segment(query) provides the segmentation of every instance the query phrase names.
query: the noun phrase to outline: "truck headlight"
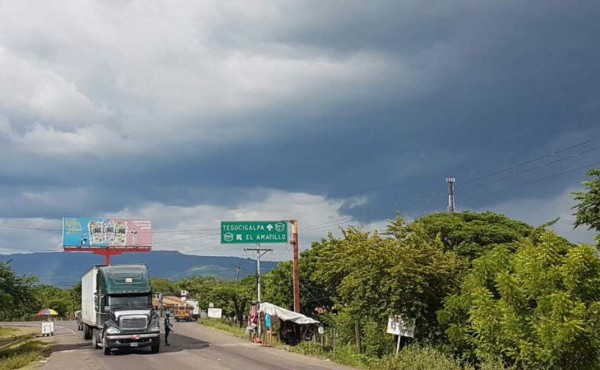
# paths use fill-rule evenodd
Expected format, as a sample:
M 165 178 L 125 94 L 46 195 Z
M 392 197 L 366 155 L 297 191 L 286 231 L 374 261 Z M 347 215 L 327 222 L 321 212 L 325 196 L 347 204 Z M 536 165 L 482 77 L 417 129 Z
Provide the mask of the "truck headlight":
M 148 330 L 154 332 L 160 331 L 159 320 L 157 316 L 155 316 L 151 321 L 148 327 Z
M 109 327 L 106 329 L 106 333 L 109 334 L 119 334 L 121 332 L 120 329 L 119 329 L 115 327 Z

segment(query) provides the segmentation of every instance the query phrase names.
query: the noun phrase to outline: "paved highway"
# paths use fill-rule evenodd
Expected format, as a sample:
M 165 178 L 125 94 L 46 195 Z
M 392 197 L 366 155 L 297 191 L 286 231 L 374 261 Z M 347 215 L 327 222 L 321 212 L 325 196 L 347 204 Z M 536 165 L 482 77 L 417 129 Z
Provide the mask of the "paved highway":
M 99 370 L 108 369 L 112 370 L 151 369 L 161 370 L 216 369 L 241 369 L 245 370 L 282 369 L 350 369 L 350 368 L 326 361 L 283 351 L 279 349 L 264 347 L 194 323 L 174 323 L 175 327 L 169 338 L 171 346 L 165 346 L 162 341 L 160 354 L 149 354 L 149 348 L 116 352 L 106 357 L 101 349 L 95 350 L 91 348 L 91 341 L 84 341 L 82 332 L 76 330 L 76 322 L 56 322 L 53 353 L 41 369 L 48 370 Z

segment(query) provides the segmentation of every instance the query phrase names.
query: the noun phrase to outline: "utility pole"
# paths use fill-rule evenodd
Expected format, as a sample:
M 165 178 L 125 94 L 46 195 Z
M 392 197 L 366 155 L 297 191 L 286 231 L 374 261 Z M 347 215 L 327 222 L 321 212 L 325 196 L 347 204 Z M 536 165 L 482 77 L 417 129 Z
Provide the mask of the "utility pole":
M 450 213 L 454 213 L 455 211 L 455 186 L 454 188 L 455 182 L 455 178 L 453 177 L 448 177 L 447 176 L 446 181 L 448 184 L 448 202 L 449 200 L 448 207 L 448 212 Z
M 257 256 L 257 301 L 259 305 L 261 302 L 261 287 L 260 258 L 265 254 L 268 252 L 272 251 L 272 249 L 268 249 L 260 248 L 260 244 L 257 244 L 255 249 L 249 248 L 245 248 L 244 251 L 255 251 Z
M 236 265 L 235 267 L 236 271 L 236 282 L 240 281 L 239 280 L 239 276 L 241 271 L 241 267 L 240 265 Z
M 299 270 L 299 257 L 298 234 L 298 224 L 297 220 L 293 219 L 289 221 L 292 227 L 292 239 L 291 243 L 293 247 L 293 281 L 294 303 L 294 311 L 300 313 L 301 309 L 300 302 L 300 293 Z

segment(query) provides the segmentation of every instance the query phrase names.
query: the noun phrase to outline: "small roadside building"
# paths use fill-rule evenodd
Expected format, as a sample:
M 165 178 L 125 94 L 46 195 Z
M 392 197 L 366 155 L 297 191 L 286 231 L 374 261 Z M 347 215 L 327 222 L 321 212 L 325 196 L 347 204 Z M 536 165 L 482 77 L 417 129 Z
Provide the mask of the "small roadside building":
M 302 341 L 308 340 L 312 340 L 318 329 L 320 322 L 314 319 L 304 315 L 267 302 L 264 302 L 259 305 L 257 312 L 261 315 L 261 324 L 264 325 L 266 315 L 271 316 L 271 330 L 280 338 L 281 342 L 291 345 L 295 345 Z

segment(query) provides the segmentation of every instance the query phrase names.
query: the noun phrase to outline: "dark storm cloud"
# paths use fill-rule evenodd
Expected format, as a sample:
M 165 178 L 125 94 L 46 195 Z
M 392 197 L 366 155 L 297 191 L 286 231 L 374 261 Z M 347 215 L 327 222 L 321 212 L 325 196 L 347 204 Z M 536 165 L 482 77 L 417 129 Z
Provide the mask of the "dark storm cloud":
M 412 217 L 446 207 L 445 176 L 456 176 L 460 208 L 482 209 L 517 199 L 554 199 L 585 178 L 583 169 L 552 177 L 600 158 L 593 142 L 463 187 L 464 182 L 600 136 L 600 21 L 600 6 L 594 1 L 535 1 L 481 2 L 410 1 L 346 2 L 292 2 L 285 4 L 210 5 L 210 11 L 195 9 L 186 13 L 160 2 L 146 8 L 136 3 L 106 5 L 98 3 L 78 9 L 90 25 L 67 22 L 46 28 L 31 20 L 25 22 L 0 40 L 0 51 L 9 56 L 4 91 L 0 88 L 0 153 L 3 170 L 0 179 L 0 217 L 30 217 L 59 218 L 65 215 L 99 215 L 139 209 L 152 203 L 182 207 L 200 205 L 235 207 L 248 202 L 266 202 L 272 190 L 314 194 L 341 202 L 340 212 L 365 222 L 392 217 L 397 209 Z M 112 30 L 93 16 L 99 12 L 115 21 Z M 26 87 L 38 80 L 45 80 L 47 89 Z M 150 17 L 143 29 L 136 21 L 139 14 Z

